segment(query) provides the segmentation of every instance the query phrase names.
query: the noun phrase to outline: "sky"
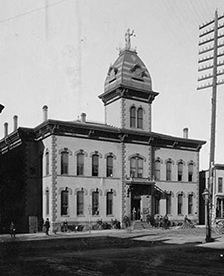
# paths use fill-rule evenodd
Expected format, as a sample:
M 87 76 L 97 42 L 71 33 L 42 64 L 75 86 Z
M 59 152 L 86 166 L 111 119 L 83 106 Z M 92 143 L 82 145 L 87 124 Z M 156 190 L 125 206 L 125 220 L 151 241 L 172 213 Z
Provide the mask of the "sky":
M 92 0 L 0 0 L 0 84 L 1 98 L 0 103 L 5 106 L 0 116 L 0 138 L 4 137 L 4 123 L 9 122 L 9 133 L 13 131 L 13 116 L 18 115 L 18 125 L 22 127 L 35 127 L 43 121 L 42 106 L 47 105 L 50 119 L 70 121 L 78 119 L 81 113 L 86 112 L 88 121 L 104 122 L 104 106 L 98 96 L 104 92 L 104 84 L 109 66 L 118 58 L 119 50 L 125 46 L 125 34 L 128 28 L 134 30 L 135 36 L 131 38 L 132 47 L 137 49 L 138 54 L 145 64 L 152 78 L 153 90 L 159 93 L 152 105 L 152 131 L 179 137 L 183 137 L 183 128 L 189 127 L 189 138 L 202 140 L 208 142 L 202 148 L 200 154 L 200 169 L 207 169 L 209 164 L 210 130 L 212 88 L 198 90 L 199 30 L 199 26 L 214 19 L 216 8 L 221 16 L 224 12 L 223 0 Z M 224 163 L 224 129 L 223 125 L 224 119 L 224 85 L 219 85 L 217 96 L 215 163 Z

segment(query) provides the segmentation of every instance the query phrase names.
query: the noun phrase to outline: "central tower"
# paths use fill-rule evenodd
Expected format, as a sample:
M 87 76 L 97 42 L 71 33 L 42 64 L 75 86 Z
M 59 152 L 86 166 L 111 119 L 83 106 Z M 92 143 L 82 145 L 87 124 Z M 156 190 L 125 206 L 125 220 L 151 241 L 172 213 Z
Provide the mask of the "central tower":
M 151 77 L 146 67 L 137 54 L 136 50 L 131 48 L 130 38 L 132 34 L 128 28 L 125 38 L 126 43 L 125 48 L 120 51 L 119 56 L 112 66 L 110 66 L 108 72 L 105 82 L 104 91 L 105 92 L 98 97 L 103 101 L 105 108 L 105 120 L 106 124 L 121 128 L 130 129 L 134 129 L 140 131 L 151 131 L 151 105 L 158 93 L 152 90 L 152 82 Z

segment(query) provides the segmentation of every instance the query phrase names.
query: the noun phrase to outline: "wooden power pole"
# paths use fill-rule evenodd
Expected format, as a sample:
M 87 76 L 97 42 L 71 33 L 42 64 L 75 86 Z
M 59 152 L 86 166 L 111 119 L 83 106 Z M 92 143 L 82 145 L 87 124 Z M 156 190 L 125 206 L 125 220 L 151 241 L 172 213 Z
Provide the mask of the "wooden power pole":
M 199 39 L 200 37 L 199 46 L 199 54 L 200 58 L 198 64 L 199 62 L 199 71 L 201 75 L 198 79 L 198 82 L 200 82 L 200 86 L 197 88 L 198 90 L 212 87 L 211 112 L 211 121 L 210 144 L 209 173 L 208 189 L 211 197 L 210 213 L 212 211 L 213 187 L 213 170 L 215 162 L 215 146 L 216 124 L 216 109 L 217 87 L 219 85 L 224 84 L 224 79 L 221 78 L 224 73 L 224 53 L 223 49 L 224 45 L 224 15 L 218 17 L 218 13 L 216 10 L 215 14 L 215 18 L 211 21 L 199 27 Z

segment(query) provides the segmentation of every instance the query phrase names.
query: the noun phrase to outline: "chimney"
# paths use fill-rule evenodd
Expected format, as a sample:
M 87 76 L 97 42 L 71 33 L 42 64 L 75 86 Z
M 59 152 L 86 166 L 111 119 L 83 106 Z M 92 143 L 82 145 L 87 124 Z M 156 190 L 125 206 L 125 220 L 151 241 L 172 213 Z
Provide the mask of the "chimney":
M 43 121 L 47 121 L 48 119 L 48 106 L 44 105 L 42 109 L 43 111 Z
M 15 114 L 13 118 L 14 124 L 14 131 L 16 131 L 18 127 L 18 116 L 16 115 Z
M 84 123 L 86 122 L 86 113 L 82 113 L 81 116 L 81 122 Z
M 4 135 L 5 137 L 8 136 L 8 123 L 6 121 L 4 124 L 4 128 L 5 132 Z
M 184 128 L 183 131 L 183 138 L 188 139 L 188 128 Z

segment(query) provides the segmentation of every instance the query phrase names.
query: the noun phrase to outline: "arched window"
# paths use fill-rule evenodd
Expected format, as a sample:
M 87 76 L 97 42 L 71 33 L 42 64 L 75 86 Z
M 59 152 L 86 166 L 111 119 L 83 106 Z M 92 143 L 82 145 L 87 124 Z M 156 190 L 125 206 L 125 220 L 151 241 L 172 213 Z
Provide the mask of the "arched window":
M 82 153 L 78 153 L 77 156 L 77 175 L 84 175 L 84 154 Z
M 136 128 L 134 127 L 136 127 L 136 109 L 133 105 L 130 109 L 130 127 Z
M 97 154 L 93 154 L 95 155 L 92 155 L 92 176 L 98 176 L 99 170 L 99 156 Z
M 143 176 L 143 159 L 137 156 L 138 157 L 132 157 L 130 160 L 130 175 L 131 177 L 142 178 Z
M 62 151 L 61 154 L 61 174 L 68 174 L 68 159 L 69 155 L 67 151 Z
M 68 215 L 68 192 L 66 189 L 65 191 L 61 191 L 61 213 L 62 217 L 64 215 Z
M 82 190 L 80 191 L 78 191 L 77 194 L 77 215 L 83 215 L 84 213 L 84 191 Z
M 191 182 L 193 181 L 193 163 L 189 163 L 188 166 L 188 181 Z
M 177 166 L 178 166 L 178 174 L 177 179 L 178 177 L 178 181 L 182 181 L 183 179 L 182 180 L 183 176 L 183 163 L 181 162 L 179 162 Z
M 112 215 L 113 213 L 113 192 L 107 192 L 106 199 L 106 215 Z
M 193 214 L 193 194 L 189 194 L 188 197 L 188 214 Z
M 49 202 L 50 198 L 49 191 L 47 188 L 46 193 L 46 215 L 49 215 Z
M 155 163 L 155 180 L 160 180 L 160 170 L 161 164 L 160 160 L 156 160 Z
M 93 193 L 92 191 L 92 215 L 99 215 L 99 193 L 98 191 L 94 191 Z
M 172 161 L 167 161 L 166 164 L 166 179 L 167 181 L 171 181 L 172 169 Z
M 113 156 L 107 156 L 106 163 L 106 171 L 107 169 L 106 173 L 106 176 L 109 177 L 113 176 Z
M 45 158 L 46 162 L 46 175 L 49 175 L 49 152 L 46 152 Z
M 178 207 L 177 205 L 178 209 L 177 211 L 178 215 L 182 215 L 183 213 L 183 196 L 184 195 L 180 194 L 178 196 Z
M 137 113 L 137 128 L 143 129 L 143 109 L 142 108 L 138 108 Z

